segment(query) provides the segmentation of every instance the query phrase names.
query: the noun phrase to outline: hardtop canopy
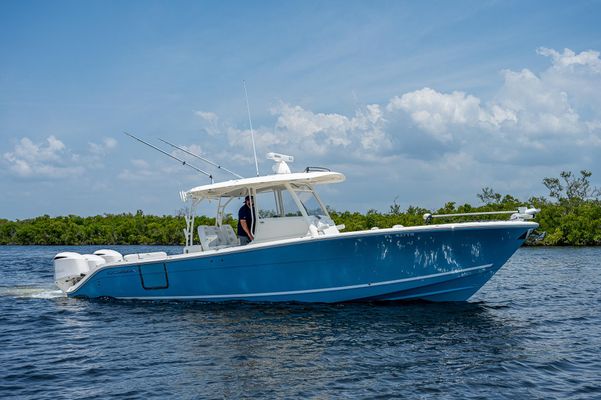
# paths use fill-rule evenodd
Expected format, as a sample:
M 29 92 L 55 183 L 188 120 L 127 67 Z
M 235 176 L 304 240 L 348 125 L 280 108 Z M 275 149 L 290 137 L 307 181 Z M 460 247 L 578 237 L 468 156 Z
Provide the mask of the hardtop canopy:
M 277 174 L 232 180 L 200 186 L 191 189 L 185 193 L 186 198 L 190 198 L 199 200 L 204 199 L 217 199 L 223 197 L 241 197 L 248 194 L 248 188 L 252 188 L 259 192 L 264 190 L 281 186 L 285 184 L 298 185 L 308 185 L 338 183 L 344 181 L 345 177 L 342 173 L 326 171 L 313 171 L 311 172 L 304 172 L 284 174 Z

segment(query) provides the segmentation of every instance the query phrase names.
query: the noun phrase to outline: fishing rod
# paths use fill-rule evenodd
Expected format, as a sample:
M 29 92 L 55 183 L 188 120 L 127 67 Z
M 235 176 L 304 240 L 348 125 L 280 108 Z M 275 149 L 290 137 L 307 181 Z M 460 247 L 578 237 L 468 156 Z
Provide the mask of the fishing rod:
M 233 175 L 238 178 L 242 179 L 243 177 L 240 175 L 231 171 L 228 169 L 209 160 L 205 158 L 191 152 L 181 147 L 160 138 L 159 139 L 159 140 L 189 155 L 199 159 L 208 163 Z
M 149 143 L 133 135 L 123 131 L 123 133 L 140 142 L 178 161 L 182 163 L 182 165 L 187 166 L 205 175 L 210 178 L 212 184 L 214 181 L 213 176 L 207 172 L 181 159 L 172 155 L 165 151 Z
M 246 87 L 246 83 L 243 79 L 243 83 L 245 95 L 248 114 L 250 128 L 251 132 L 251 136 L 253 148 L 254 157 L 256 170 L 256 176 L 259 176 L 258 163 L 255 144 L 254 133 L 253 129 L 249 104 L 247 91 Z

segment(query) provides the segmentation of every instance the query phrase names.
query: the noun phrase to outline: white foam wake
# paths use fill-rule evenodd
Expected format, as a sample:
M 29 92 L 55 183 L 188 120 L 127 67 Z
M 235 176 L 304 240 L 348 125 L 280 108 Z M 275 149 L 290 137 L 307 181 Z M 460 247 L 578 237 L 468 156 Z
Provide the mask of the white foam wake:
M 60 290 L 56 288 L 48 288 L 25 286 L 20 287 L 0 287 L 0 296 L 9 297 L 26 298 L 50 299 L 54 298 L 65 297 L 65 294 Z

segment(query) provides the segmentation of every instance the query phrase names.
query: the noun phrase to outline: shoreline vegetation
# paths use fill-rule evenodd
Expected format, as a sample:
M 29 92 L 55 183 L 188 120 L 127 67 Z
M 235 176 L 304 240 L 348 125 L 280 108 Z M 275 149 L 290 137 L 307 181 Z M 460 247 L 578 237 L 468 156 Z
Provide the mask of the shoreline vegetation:
M 335 222 L 346 226 L 345 232 L 376 228 L 389 228 L 395 225 L 414 226 L 423 224 L 423 214 L 427 212 L 438 214 L 515 210 L 519 207 L 533 206 L 542 210 L 534 220 L 540 224 L 538 233 L 546 232 L 543 239 L 526 244 L 531 245 L 558 246 L 601 246 L 601 191 L 590 185 L 591 172 L 582 170 L 580 176 L 563 171 L 559 178 L 545 178 L 542 183 L 549 189 L 549 197 L 533 197 L 524 202 L 510 195 L 502 195 L 487 187 L 477 195 L 482 205 L 476 207 L 469 204 L 458 205 L 450 201 L 436 211 L 411 206 L 404 210 L 394 201 L 387 213 L 370 210 L 364 214 L 357 212 L 328 210 Z M 185 226 L 183 215 L 174 216 L 170 215 L 158 216 L 146 215 L 140 210 L 136 213 L 108 214 L 86 217 L 72 215 L 55 217 L 45 215 L 30 219 L 12 221 L 0 218 L 0 245 L 184 245 L 185 241 L 183 233 Z M 501 215 L 472 217 L 440 218 L 436 223 L 502 219 Z M 216 219 L 199 215 L 195 220 L 195 225 L 214 225 Z M 236 228 L 237 221 L 230 215 L 223 221 Z

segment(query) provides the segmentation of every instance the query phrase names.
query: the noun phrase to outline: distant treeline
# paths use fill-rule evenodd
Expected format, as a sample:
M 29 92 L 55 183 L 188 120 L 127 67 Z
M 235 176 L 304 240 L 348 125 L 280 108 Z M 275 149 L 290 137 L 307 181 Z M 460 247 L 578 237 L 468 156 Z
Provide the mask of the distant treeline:
M 486 211 L 514 210 L 522 206 L 533 206 L 542 210 L 534 220 L 540 224 L 539 232 L 546 232 L 546 236 L 536 244 L 544 245 L 575 246 L 601 245 L 601 205 L 599 189 L 590 186 L 590 171 L 581 171 L 579 176 L 563 171 L 559 178 L 544 178 L 543 183 L 549 190 L 549 197 L 533 197 L 524 202 L 510 195 L 502 195 L 489 188 L 484 188 L 477 196 L 483 205 L 477 206 L 466 204 L 457 206 L 454 202 L 446 203 L 444 207 L 434 211 L 412 206 L 403 211 L 395 201 L 387 212 L 369 211 L 365 214 L 354 212 L 329 210 L 335 222 L 346 226 L 345 232 L 369 229 L 373 227 L 386 228 L 396 225 L 412 226 L 424 224 L 423 213 L 430 212 L 441 214 Z M 102 216 L 82 217 L 73 215 L 58 217 L 41 216 L 33 219 L 11 221 L 0 218 L 0 245 L 109 245 L 113 244 L 184 245 L 184 234 L 185 222 L 182 216 L 160 216 L 144 215 L 141 210 L 134 214 L 106 214 Z M 199 215 L 195 221 L 195 225 L 214 225 L 215 219 Z M 435 221 L 439 223 L 475 220 L 464 217 Z M 237 222 L 229 214 L 226 222 L 235 228 Z M 502 216 L 477 217 L 478 220 L 505 218 Z

